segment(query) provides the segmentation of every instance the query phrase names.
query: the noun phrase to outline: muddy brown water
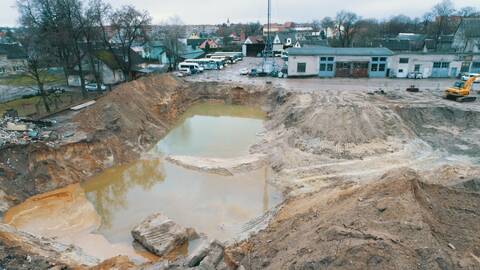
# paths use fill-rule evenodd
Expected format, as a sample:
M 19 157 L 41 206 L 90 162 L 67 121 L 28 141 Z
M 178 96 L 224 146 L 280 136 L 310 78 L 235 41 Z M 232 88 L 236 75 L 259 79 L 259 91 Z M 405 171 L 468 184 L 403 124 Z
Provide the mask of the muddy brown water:
M 264 114 L 258 108 L 210 103 L 202 103 L 193 106 L 187 111 L 177 125 L 154 147 L 141 159 L 130 164 L 112 168 L 80 185 L 74 185 L 55 191 L 30 198 L 24 203 L 11 209 L 4 217 L 4 221 L 20 229 L 42 236 L 56 237 L 60 242 L 75 244 L 91 255 L 104 259 L 119 255 L 127 255 L 138 261 L 152 260 L 156 257 L 132 245 L 131 229 L 149 215 L 158 212 L 165 214 L 181 225 L 194 228 L 199 232 L 223 241 L 232 239 L 239 235 L 245 223 L 261 215 L 282 201 L 281 192 L 267 183 L 268 172 L 266 168 L 232 176 L 222 176 L 185 169 L 164 161 L 164 156 L 170 154 L 222 158 L 231 158 L 248 154 L 249 147 L 258 140 L 258 133 L 263 130 Z M 182 247 L 179 253 L 188 253 L 189 247 Z

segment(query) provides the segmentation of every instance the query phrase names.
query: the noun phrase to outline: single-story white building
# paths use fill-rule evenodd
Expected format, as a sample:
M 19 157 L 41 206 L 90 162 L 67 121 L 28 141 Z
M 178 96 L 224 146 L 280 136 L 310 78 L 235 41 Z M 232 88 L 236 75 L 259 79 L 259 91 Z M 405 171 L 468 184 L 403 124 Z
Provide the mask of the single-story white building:
M 295 48 L 288 49 L 288 76 L 291 77 L 317 76 L 322 77 L 373 77 L 378 78 L 389 76 L 389 59 L 395 54 L 387 48 L 336 48 L 320 46 L 315 47 Z
M 407 53 L 398 53 L 391 58 L 390 64 L 392 77 L 405 78 L 412 72 L 421 72 L 424 78 L 435 78 L 458 77 L 460 73 L 469 72 L 476 72 L 480 71 L 480 54 L 466 54 L 450 52 L 452 53 L 432 52 L 411 52 Z

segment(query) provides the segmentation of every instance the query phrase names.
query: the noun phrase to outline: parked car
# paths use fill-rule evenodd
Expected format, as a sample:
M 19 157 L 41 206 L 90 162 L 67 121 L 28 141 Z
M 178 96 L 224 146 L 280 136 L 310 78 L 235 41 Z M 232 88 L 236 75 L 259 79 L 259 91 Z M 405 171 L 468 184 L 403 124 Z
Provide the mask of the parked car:
M 247 75 L 251 72 L 246 68 L 244 68 L 240 70 L 240 75 Z
M 480 74 L 476 73 L 464 73 L 461 78 L 464 81 L 466 81 L 472 77 L 479 76 L 480 76 Z M 480 82 L 480 77 L 475 80 L 476 84 L 478 82 Z
M 97 84 L 95 83 L 90 83 L 86 85 L 85 88 L 87 91 L 91 91 L 91 92 L 99 90 L 98 89 Z M 100 83 L 100 87 L 101 91 L 106 91 L 107 89 L 107 87 L 105 85 L 101 84 Z
M 407 78 L 412 79 L 423 79 L 423 74 L 420 72 L 410 72 L 409 74 L 408 72 Z

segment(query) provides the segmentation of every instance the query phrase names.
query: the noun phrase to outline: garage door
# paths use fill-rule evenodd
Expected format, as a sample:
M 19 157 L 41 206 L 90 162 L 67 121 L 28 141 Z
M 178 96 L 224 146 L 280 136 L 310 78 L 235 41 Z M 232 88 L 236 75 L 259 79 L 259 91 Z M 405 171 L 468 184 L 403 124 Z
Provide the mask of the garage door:
M 448 62 L 434 62 L 432 72 L 432 77 L 436 78 L 449 77 L 449 69 L 450 63 Z
M 364 77 L 368 77 L 368 74 L 369 62 L 353 62 L 352 65 L 352 72 L 351 76 L 357 78 Z

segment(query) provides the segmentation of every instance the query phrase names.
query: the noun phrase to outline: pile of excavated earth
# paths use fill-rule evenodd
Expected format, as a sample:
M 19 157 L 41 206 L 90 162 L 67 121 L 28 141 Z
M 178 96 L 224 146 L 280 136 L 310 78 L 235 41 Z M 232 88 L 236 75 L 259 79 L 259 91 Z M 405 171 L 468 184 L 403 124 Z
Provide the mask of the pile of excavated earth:
M 2 147 L 0 154 L 0 208 L 2 212 L 32 196 L 84 181 L 108 168 L 135 160 L 162 138 L 191 104 L 204 100 L 216 100 L 231 104 L 246 104 L 259 106 L 268 113 L 264 131 L 250 150 L 251 155 L 234 159 L 217 159 L 168 156 L 169 161 L 185 168 L 223 175 L 230 175 L 267 165 L 274 171 L 268 180 L 284 191 L 286 201 L 268 214 L 271 218 L 265 228 L 235 242 L 223 243 L 184 227 L 160 213 L 154 213 L 131 231 L 134 239 L 147 250 L 159 256 L 160 260 L 137 266 L 126 257 L 115 257 L 102 262 L 97 258 L 85 255 L 79 248 L 58 243 L 53 239 L 22 232 L 6 224 L 0 224 L 0 267 L 8 269 L 327 269 L 480 269 L 480 107 L 478 103 L 460 104 L 442 100 L 431 93 L 412 93 L 389 92 L 374 95 L 355 91 L 321 91 L 313 93 L 291 92 L 268 85 L 264 87 L 203 82 L 189 82 L 166 75 L 145 77 L 119 86 L 92 106 L 71 116 L 67 128 L 76 134 L 51 146 L 41 141 L 26 145 L 10 145 Z M 194 239 L 201 243 L 186 256 L 169 257 L 178 247 Z

